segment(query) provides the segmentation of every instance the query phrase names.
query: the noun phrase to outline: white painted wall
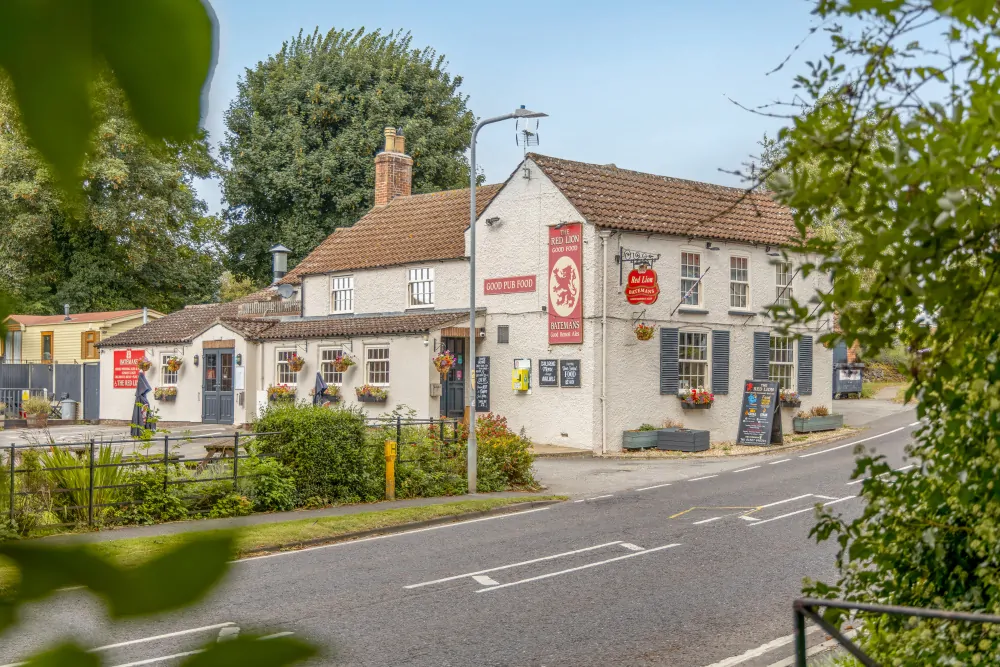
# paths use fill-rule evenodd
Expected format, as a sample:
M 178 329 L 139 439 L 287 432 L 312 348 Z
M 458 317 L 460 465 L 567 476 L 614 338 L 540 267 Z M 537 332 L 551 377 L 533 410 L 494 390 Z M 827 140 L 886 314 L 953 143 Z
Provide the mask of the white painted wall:
M 465 259 L 422 263 L 303 277 L 305 316 L 310 317 L 331 315 L 331 276 L 354 276 L 354 314 L 417 311 L 423 308 L 409 308 L 407 286 L 408 270 L 414 268 L 433 268 L 435 280 L 435 301 L 433 309 L 448 309 L 468 307 L 468 263 Z

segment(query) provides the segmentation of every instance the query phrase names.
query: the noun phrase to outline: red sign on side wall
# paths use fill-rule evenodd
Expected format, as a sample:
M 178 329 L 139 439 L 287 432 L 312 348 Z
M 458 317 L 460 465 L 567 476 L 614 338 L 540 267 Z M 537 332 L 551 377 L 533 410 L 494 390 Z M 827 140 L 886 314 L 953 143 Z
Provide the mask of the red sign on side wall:
M 625 291 L 626 300 L 632 304 L 642 304 L 649 305 L 655 303 L 658 297 L 660 291 L 658 285 L 656 272 L 650 268 L 639 268 L 631 270 L 629 274 Z
M 138 362 L 146 356 L 144 350 L 115 350 L 113 353 L 113 388 L 118 389 L 135 389 L 137 386 L 139 371 Z
M 484 280 L 484 294 L 489 295 L 531 292 L 536 292 L 536 277 L 535 275 L 501 278 L 488 278 Z
M 549 303 L 548 312 L 549 344 L 583 343 L 582 300 L 582 223 L 571 223 L 556 227 L 549 227 L 549 274 L 548 281 Z

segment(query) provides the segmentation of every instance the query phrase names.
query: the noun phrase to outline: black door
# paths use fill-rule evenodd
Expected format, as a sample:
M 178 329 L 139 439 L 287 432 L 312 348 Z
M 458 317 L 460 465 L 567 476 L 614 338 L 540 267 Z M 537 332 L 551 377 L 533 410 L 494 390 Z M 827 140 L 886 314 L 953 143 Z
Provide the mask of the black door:
M 230 424 L 234 423 L 233 362 L 234 350 L 203 350 L 203 412 L 202 421 L 206 423 L 215 423 Z
M 442 383 L 441 408 L 441 415 L 449 418 L 460 419 L 464 418 L 465 394 L 465 376 L 466 338 L 444 338 L 441 345 L 450 351 L 458 360 L 445 377 Z

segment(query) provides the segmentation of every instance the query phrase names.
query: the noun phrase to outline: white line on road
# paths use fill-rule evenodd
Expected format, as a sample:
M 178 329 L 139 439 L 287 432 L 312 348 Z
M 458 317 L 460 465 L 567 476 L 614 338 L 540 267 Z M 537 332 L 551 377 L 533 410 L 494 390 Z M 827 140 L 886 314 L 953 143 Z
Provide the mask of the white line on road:
M 860 484 L 871 478 L 872 477 L 865 477 L 847 483 L 848 486 Z M 901 472 L 915 467 L 915 464 L 912 464 L 895 469 L 896 472 Z M 877 475 L 876 478 L 883 478 L 891 473 L 888 472 Z
M 719 520 L 724 517 L 719 516 L 697 521 L 692 523 L 692 525 L 698 525 L 710 523 Z
M 549 506 L 515 512 L 443 524 L 411 530 L 345 541 L 288 551 L 267 554 L 231 561 L 233 563 L 242 563 L 298 554 L 336 547 L 339 547 L 372 541 L 398 537 L 481 522 L 514 517 L 549 510 Z
M 908 470 L 915 467 L 916 464 L 912 464 L 897 468 L 895 470 L 896 472 L 900 472 Z
M 115 665 L 112 667 L 139 667 L 143 665 L 147 665 L 204 653 L 205 649 L 197 649 L 195 650 L 169 655 L 151 658 L 143 660 Z M 289 631 L 277 633 L 259 638 L 260 641 L 268 640 L 295 634 Z
M 613 494 L 606 494 L 586 499 L 589 500 L 594 500 L 613 497 Z
M 588 547 L 510 564 L 476 571 L 411 585 L 404 586 L 404 589 L 413 589 L 434 584 L 442 583 L 477 575 L 485 574 L 502 570 L 546 561 L 604 548 L 615 545 L 621 544 L 621 541 L 610 542 Z
M 835 497 L 816 494 L 812 494 L 814 495 L 814 497 L 826 500 L 833 500 L 836 498 Z
M 636 489 L 637 492 L 661 488 L 666 487 L 672 485 L 669 483 L 663 483 L 665 484 L 660 484 L 652 486 L 644 487 Z
M 632 551 L 642 551 L 645 549 L 637 545 L 630 543 L 626 543 L 624 542 L 619 545 L 622 547 L 628 549 Z
M 757 469 L 761 467 L 760 465 L 757 465 L 749 467 L 732 471 L 733 473 L 737 473 Z
M 706 667 L 731 667 L 748 661 L 761 656 L 768 652 L 791 643 L 796 636 L 793 634 L 773 640 L 762 645 L 754 649 L 749 650 L 740 655 L 731 657 L 712 664 Z M 818 626 L 812 625 L 805 630 L 807 635 L 818 630 Z
M 915 425 L 917 423 L 907 426 L 901 427 L 876 435 L 866 438 L 816 452 L 800 455 L 799 458 L 805 458 L 830 452 L 853 446 L 902 431 Z
M 751 526 L 756 526 L 761 525 L 814 510 L 814 507 L 804 509 L 791 512 L 771 518 L 759 521 L 755 523 L 751 524 Z M 824 507 L 828 506 L 852 499 L 858 496 L 850 495 L 852 496 L 847 496 L 827 502 L 822 505 Z
M 581 503 L 586 502 L 586 499 L 581 499 L 572 501 L 574 503 Z
M 741 515 L 740 518 L 746 521 L 751 522 L 756 522 L 761 520 L 757 518 L 747 515 Z
M 793 459 L 787 458 L 775 461 L 769 462 L 768 465 L 774 465 L 779 464 L 790 461 Z
M 813 494 L 804 494 L 802 495 L 778 501 L 757 507 L 756 510 L 766 509 L 767 508 L 786 503 L 811 497 L 813 497 Z
M 695 478 L 688 479 L 689 482 L 699 481 L 716 477 L 718 477 L 717 473 L 716 475 L 711 475 Z
M 640 552 L 635 552 L 621 556 L 576 567 L 537 576 L 488 588 L 479 589 L 475 593 L 487 592 L 531 582 L 554 577 L 603 565 L 614 562 L 645 555 L 666 549 L 672 548 L 681 545 L 676 543 L 648 549 Z
M 486 575 L 475 575 L 471 578 L 482 586 L 494 586 L 499 585 L 499 582 Z

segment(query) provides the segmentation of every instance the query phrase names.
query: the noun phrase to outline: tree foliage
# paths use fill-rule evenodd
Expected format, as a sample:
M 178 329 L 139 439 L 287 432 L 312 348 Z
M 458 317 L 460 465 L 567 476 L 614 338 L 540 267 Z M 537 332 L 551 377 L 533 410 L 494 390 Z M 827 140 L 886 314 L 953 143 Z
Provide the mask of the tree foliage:
M 785 156 L 771 183 L 782 200 L 793 208 L 798 227 L 819 259 L 804 269 L 836 273 L 834 288 L 817 309 L 797 303 L 782 316 L 800 322 L 838 312 L 844 337 L 875 353 L 901 340 L 913 356 L 909 368 L 922 420 L 910 453 L 921 465 L 905 472 L 893 472 L 881 456 L 861 456 L 855 475 L 873 477 L 863 484 L 864 511 L 856 521 L 826 516 L 813 532 L 820 540 L 837 539 L 839 581 L 813 584 L 806 591 L 817 596 L 909 606 L 1000 613 L 1000 320 L 1000 213 L 995 204 L 1000 185 L 1000 61 L 997 49 L 999 8 L 984 0 L 818 0 L 815 11 L 830 33 L 829 52 L 796 81 L 799 94 L 809 100 L 809 109 L 780 134 Z M 1000 663 L 1000 627 L 867 615 L 862 629 L 866 651 L 883 664 L 983 665 Z M 809 232 L 835 217 L 850 233 L 835 239 Z M 864 270 L 875 272 L 874 280 L 863 280 Z
M 76 311 L 121 309 L 145 306 L 168 312 L 189 303 L 210 300 L 216 292 L 219 272 L 218 243 L 221 222 L 207 214 L 206 206 L 193 189 L 193 178 L 211 176 L 216 169 L 202 132 L 192 140 L 173 142 L 145 137 L 131 115 L 132 111 L 123 93 L 107 75 L 98 79 L 91 90 L 97 126 L 83 161 L 83 182 L 58 186 L 50 169 L 25 133 L 9 82 L 0 79 L 0 217 L 7 227 L 0 237 L 0 284 L 7 285 L 22 311 L 41 313 L 59 312 L 66 302 Z
M 262 285 L 268 283 L 270 259 L 266 250 L 277 241 L 289 246 L 300 259 L 336 228 L 351 225 L 374 204 L 374 156 L 384 143 L 385 126 L 403 127 L 409 153 L 413 158 L 413 193 L 464 187 L 468 182 L 468 164 L 465 156 L 475 119 L 467 107 L 467 97 L 458 92 L 463 78 L 448 74 L 444 57 L 429 48 L 413 48 L 410 34 L 331 29 L 328 33 L 299 34 L 274 55 L 245 72 L 226 116 L 227 133 L 220 150 L 225 163 L 223 186 L 227 229 L 227 268 Z

